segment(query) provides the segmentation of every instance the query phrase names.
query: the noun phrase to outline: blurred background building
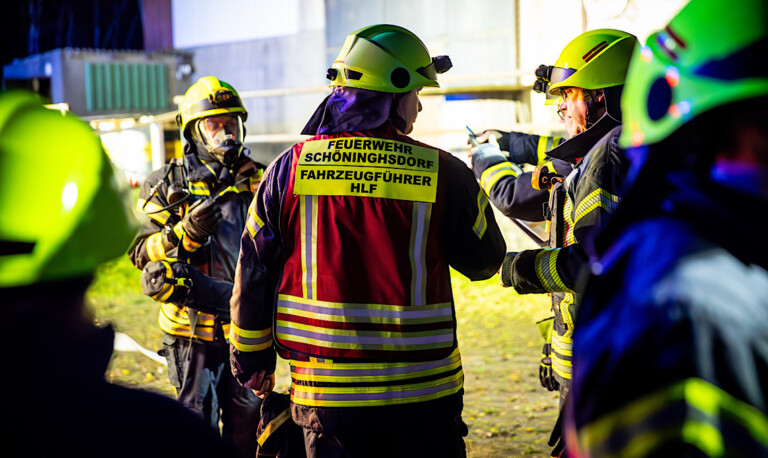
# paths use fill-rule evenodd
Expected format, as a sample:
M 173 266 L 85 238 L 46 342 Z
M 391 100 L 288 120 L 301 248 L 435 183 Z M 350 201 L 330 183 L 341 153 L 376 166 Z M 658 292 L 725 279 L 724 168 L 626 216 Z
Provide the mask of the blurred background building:
M 240 93 L 248 110 L 246 143 L 254 159 L 267 163 L 288 146 L 304 138 L 298 133 L 328 92 L 325 74 L 349 33 L 373 23 L 393 23 L 411 30 L 424 40 L 432 55 L 449 54 L 455 67 L 439 77 L 441 88 L 422 90 L 424 108 L 411 136 L 465 157 L 467 125 L 477 132 L 490 128 L 548 134 L 564 133 L 552 106 L 545 106 L 543 95 L 532 93 L 533 73 L 539 64 L 553 64 L 563 46 L 582 31 L 604 27 L 618 28 L 636 34 L 641 40 L 667 22 L 686 0 L 238 0 L 12 0 L 4 5 L 2 75 L 4 88 L 27 87 L 91 122 L 116 165 L 135 186 L 170 157 L 181 155 L 181 142 L 175 120 L 177 105 L 187 88 L 201 76 L 214 75 L 232 84 Z

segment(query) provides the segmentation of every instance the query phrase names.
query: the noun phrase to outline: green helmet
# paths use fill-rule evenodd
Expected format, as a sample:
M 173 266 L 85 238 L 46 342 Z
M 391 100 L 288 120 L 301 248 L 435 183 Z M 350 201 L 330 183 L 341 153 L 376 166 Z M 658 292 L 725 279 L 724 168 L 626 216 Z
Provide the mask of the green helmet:
M 188 137 L 188 127 L 190 122 L 199 119 L 210 116 L 229 113 L 241 116 L 243 123 L 247 117 L 247 112 L 237 92 L 231 85 L 212 76 L 202 77 L 187 90 L 180 106 L 180 111 L 176 119 L 184 135 Z
M 124 254 L 137 229 L 126 193 L 127 185 L 121 188 L 111 164 L 102 147 L 100 140 L 86 123 L 72 115 L 46 109 L 36 95 L 26 92 L 0 93 L 0 247 L 0 288 L 29 285 L 38 282 L 84 276 L 91 273 L 103 262 Z
M 359 30 L 347 36 L 345 43 L 327 74 L 333 85 L 359 88 L 383 92 L 400 93 L 423 87 L 438 87 L 437 74 L 446 72 L 452 65 L 448 56 L 439 56 L 431 58 L 425 45 L 415 34 L 401 27 L 393 25 L 373 25 Z
M 647 43 L 636 51 L 630 67 L 622 100 L 625 125 L 620 141 L 621 146 L 626 147 L 652 144 L 661 141 L 690 120 L 709 110 L 732 102 L 768 94 L 768 74 L 762 61 L 768 48 L 768 4 L 763 0 L 745 0 L 737 4 L 726 0 L 692 0 L 674 17 L 666 28 L 649 36 Z
M 552 69 L 549 80 L 549 94 L 560 96 L 561 88 L 570 87 L 577 87 L 585 89 L 599 89 L 617 86 L 624 84 L 628 66 L 637 41 L 635 36 L 619 30 L 609 29 L 598 29 L 583 33 L 574 39 L 564 48 Z

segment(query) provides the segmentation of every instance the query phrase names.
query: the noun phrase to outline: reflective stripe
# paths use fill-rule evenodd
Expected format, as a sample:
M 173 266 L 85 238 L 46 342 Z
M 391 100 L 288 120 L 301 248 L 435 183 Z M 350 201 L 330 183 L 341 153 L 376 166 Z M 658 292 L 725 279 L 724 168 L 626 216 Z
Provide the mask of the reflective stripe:
M 412 269 L 411 282 L 411 304 L 418 306 L 426 304 L 426 288 L 427 274 L 426 257 L 427 235 L 431 218 L 432 204 L 421 202 L 415 202 L 413 204 L 409 255 Z
M 459 350 L 455 349 L 448 357 L 434 361 L 407 363 L 332 363 L 291 361 L 292 388 L 291 399 L 294 403 L 308 406 L 329 407 L 344 407 L 388 405 L 421 402 L 446 396 L 457 392 L 463 387 L 463 374 Z
M 203 181 L 193 181 L 195 182 L 189 181 L 189 192 L 194 195 L 206 196 L 210 196 L 211 194 L 210 188 L 207 182 Z
M 188 235 L 184 232 L 181 238 L 181 243 L 183 247 L 186 251 L 191 252 L 196 251 L 203 244 L 190 239 Z
M 552 248 L 550 249 L 541 249 L 536 255 L 534 263 L 537 276 L 543 288 L 549 292 L 572 291 L 565 286 L 557 271 L 557 259 L 561 249 L 559 248 Z
M 553 136 L 540 136 L 537 145 L 537 164 L 544 164 L 546 161 L 547 152 L 562 143 L 562 137 Z
M 498 180 L 505 176 L 517 177 L 519 173 L 518 169 L 515 169 L 511 162 L 505 161 L 498 164 L 496 164 L 483 171 L 480 178 L 480 186 L 490 196 L 492 187 L 498 182 Z
M 148 237 L 146 241 L 146 249 L 148 256 L 151 261 L 160 261 L 166 259 L 166 254 L 163 241 L 162 233 L 158 232 Z
M 564 246 L 568 246 L 576 243 L 574 232 L 574 225 L 575 225 L 572 213 L 573 207 L 573 201 L 569 193 L 566 191 L 566 196 L 565 203 L 563 207 L 564 223 L 565 223 L 564 234 L 564 238 L 561 242 Z
M 274 432 L 288 420 L 291 419 L 291 414 L 290 407 L 288 407 L 270 421 L 262 432 L 257 438 L 257 441 L 260 446 L 263 446 L 264 444 Z
M 473 227 L 473 231 L 477 236 L 481 240 L 487 228 L 487 221 L 485 215 L 485 210 L 489 203 L 488 199 L 484 191 L 480 190 L 478 193 L 477 201 L 478 205 L 478 215 L 476 219 L 475 223 Z
M 301 246 L 302 274 L 302 293 L 304 298 L 313 299 L 315 296 L 315 289 L 317 281 L 317 222 L 318 200 L 317 196 L 311 195 L 300 196 Z
M 451 303 L 439 303 L 415 307 L 374 304 L 339 303 L 305 299 L 279 294 L 275 329 L 277 340 L 292 349 L 291 343 L 299 343 L 310 347 L 309 353 L 321 357 L 337 354 L 349 357 L 362 357 L 362 352 L 375 351 L 398 352 L 451 348 L 454 340 L 454 323 Z
M 755 407 L 736 398 L 722 389 L 698 378 L 689 378 L 635 400 L 624 406 L 597 419 L 578 430 L 578 446 L 583 450 L 590 450 L 592 456 L 645 456 L 666 444 L 689 444 L 699 449 L 707 456 L 721 456 L 739 451 L 751 452 L 753 456 L 768 456 L 768 419 L 765 414 Z
M 166 210 L 161 212 L 155 213 L 163 207 L 156 203 L 151 201 L 147 201 L 142 198 L 138 198 L 137 209 L 139 212 L 146 213 L 151 219 L 155 221 L 161 225 L 165 225 L 170 217 L 170 212 Z
M 574 222 L 577 222 L 585 216 L 597 208 L 602 208 L 611 214 L 616 208 L 620 201 L 619 197 L 608 192 L 601 188 L 597 188 L 584 199 L 577 206 L 574 218 Z
M 271 347 L 273 341 L 272 336 L 272 327 L 260 330 L 247 330 L 237 327 L 233 322 L 230 326 L 230 341 L 235 348 L 243 352 L 254 352 L 263 350 Z
M 562 299 L 559 304 L 560 317 L 568 330 L 561 338 L 565 341 L 570 342 L 574 327 L 573 318 L 570 312 L 570 307 L 574 302 L 574 297 L 572 292 L 567 292 Z
M 186 308 L 180 308 L 173 304 L 161 303 L 158 321 L 160 328 L 165 332 L 172 335 L 187 337 L 192 336 L 188 312 Z M 213 315 L 197 312 L 198 319 L 194 331 L 194 337 L 206 341 L 213 341 L 215 319 Z M 230 331 L 230 327 L 229 323 L 222 323 L 224 335 L 228 339 Z
M 251 237 L 255 237 L 256 233 L 263 227 L 265 223 L 263 221 L 257 214 L 253 205 L 251 205 L 248 210 L 246 221 L 246 227 Z M 256 202 L 254 199 L 254 203 Z

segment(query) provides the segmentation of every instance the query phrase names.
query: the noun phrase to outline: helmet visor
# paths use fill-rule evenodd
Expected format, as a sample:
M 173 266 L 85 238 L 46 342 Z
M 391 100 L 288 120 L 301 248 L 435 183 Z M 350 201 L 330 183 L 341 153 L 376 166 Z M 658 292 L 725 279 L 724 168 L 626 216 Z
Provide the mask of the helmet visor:
M 550 91 L 556 91 L 559 93 L 559 88 L 551 88 L 551 86 L 562 82 L 571 76 L 578 70 L 576 68 L 570 68 L 552 67 L 549 83 L 550 87 Z
M 207 147 L 214 148 L 224 145 L 229 141 L 243 142 L 243 132 L 244 132 L 242 120 L 240 116 L 231 114 L 222 114 L 203 118 L 198 122 L 198 126 L 202 139 Z

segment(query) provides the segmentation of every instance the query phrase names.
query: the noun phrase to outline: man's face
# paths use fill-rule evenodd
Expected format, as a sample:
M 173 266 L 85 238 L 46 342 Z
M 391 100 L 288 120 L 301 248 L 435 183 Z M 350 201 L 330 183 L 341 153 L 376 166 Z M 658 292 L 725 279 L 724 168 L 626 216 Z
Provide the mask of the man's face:
M 584 94 L 581 88 L 570 87 L 561 90 L 562 100 L 558 108 L 564 115 L 563 119 L 566 130 L 571 138 L 587 129 L 587 104 L 584 98 Z
M 239 142 L 243 142 L 242 133 L 242 122 L 239 116 L 231 114 L 223 114 L 206 117 L 200 120 L 199 124 L 199 128 L 203 138 L 208 146 L 214 147 L 222 144 L 227 140 L 234 140 Z

